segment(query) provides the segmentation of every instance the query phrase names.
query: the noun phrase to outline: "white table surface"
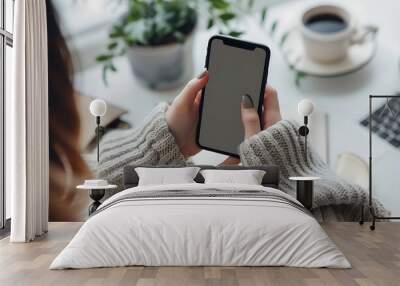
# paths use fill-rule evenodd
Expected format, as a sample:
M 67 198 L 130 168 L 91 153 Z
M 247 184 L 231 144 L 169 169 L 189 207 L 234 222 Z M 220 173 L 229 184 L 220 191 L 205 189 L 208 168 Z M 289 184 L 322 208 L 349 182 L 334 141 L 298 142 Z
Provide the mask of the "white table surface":
M 338 2 L 354 11 L 361 23 L 376 24 L 380 29 L 377 37 L 378 45 L 376 55 L 369 64 L 357 72 L 344 76 L 332 78 L 321 78 L 307 77 L 301 81 L 301 87 L 296 87 L 293 73 L 288 67 L 277 46 L 265 30 L 252 20 L 248 20 L 244 24 L 248 33 L 244 38 L 267 44 L 271 49 L 271 58 L 269 70 L 268 83 L 275 87 L 279 93 L 279 99 L 283 110 L 295 110 L 299 101 L 306 97 L 315 103 L 316 109 L 329 115 L 329 128 L 328 132 L 330 165 L 334 168 L 338 154 L 348 151 L 358 154 L 366 160 L 368 156 L 368 130 L 359 124 L 360 119 L 368 114 L 368 94 L 392 94 L 400 89 L 399 59 L 400 53 L 400 39 L 399 35 L 400 19 L 397 12 L 400 11 L 400 1 L 394 0 L 359 0 L 345 1 L 329 1 Z M 133 76 L 127 60 L 124 56 L 116 61 L 119 72 L 115 74 L 111 74 L 109 80 L 109 87 L 104 86 L 101 79 L 101 67 L 97 66 L 77 74 L 76 81 L 77 88 L 86 94 L 104 99 L 114 104 L 130 111 L 124 118 L 135 126 L 140 122 L 158 102 L 172 100 L 180 90 L 175 90 L 164 92 L 155 92 L 144 87 Z M 280 19 L 280 26 L 285 26 L 288 19 L 292 19 L 307 6 L 321 1 L 314 0 L 290 2 L 273 6 L 269 12 L 268 20 Z M 212 32 L 204 31 L 198 31 L 195 36 L 194 43 L 194 62 L 195 72 L 199 72 L 203 68 L 206 51 L 207 42 Z M 374 136 L 374 158 L 380 158 L 388 152 L 400 152 L 376 136 Z M 198 162 L 217 163 L 225 157 L 220 155 L 201 152 L 197 157 Z M 395 168 L 392 161 L 388 166 L 382 169 Z

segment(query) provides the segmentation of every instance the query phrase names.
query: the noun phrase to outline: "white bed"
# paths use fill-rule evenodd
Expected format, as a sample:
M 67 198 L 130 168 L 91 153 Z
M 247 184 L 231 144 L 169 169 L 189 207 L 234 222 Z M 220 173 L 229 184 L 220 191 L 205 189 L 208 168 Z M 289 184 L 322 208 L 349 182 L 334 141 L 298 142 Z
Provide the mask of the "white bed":
M 145 186 L 128 189 L 113 196 L 103 203 L 96 214 L 87 221 L 68 245 L 51 264 L 50 269 L 108 267 L 135 265 L 156 266 L 203 266 L 207 265 L 222 266 L 280 266 L 350 268 L 350 264 L 313 217 L 300 207 L 294 199 L 278 190 L 262 186 L 229 184 L 201 184 L 194 183 L 157 186 Z M 195 193 L 201 196 L 191 196 Z

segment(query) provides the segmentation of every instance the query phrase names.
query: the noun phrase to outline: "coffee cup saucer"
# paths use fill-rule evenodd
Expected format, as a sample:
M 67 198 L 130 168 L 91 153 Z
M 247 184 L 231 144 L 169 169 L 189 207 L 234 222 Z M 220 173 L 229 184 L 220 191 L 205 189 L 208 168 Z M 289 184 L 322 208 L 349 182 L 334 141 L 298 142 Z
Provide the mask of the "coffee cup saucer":
M 295 70 L 309 75 L 321 77 L 330 77 L 339 76 L 354 72 L 362 68 L 371 61 L 375 54 L 377 46 L 375 37 L 371 37 L 361 44 L 353 45 L 349 47 L 348 54 L 346 58 L 337 62 L 327 63 L 318 62 L 309 58 L 304 52 L 303 44 L 300 29 L 295 27 L 290 29 L 282 46 L 282 51 L 285 58 L 289 65 Z

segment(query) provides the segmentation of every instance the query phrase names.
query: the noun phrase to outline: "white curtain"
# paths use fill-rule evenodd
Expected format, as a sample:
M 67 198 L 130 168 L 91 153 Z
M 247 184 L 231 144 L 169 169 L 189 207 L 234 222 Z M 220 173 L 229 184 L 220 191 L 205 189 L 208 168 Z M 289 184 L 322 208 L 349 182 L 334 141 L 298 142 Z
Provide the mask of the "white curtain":
M 6 98 L 7 105 L 6 118 L 6 160 L 9 167 L 7 187 L 11 188 L 11 234 L 10 241 L 15 242 L 28 242 L 47 231 L 48 225 L 49 160 L 48 131 L 48 75 L 46 7 L 45 0 L 19 0 L 15 2 L 14 45 L 13 52 L 14 62 L 12 92 L 10 98 Z

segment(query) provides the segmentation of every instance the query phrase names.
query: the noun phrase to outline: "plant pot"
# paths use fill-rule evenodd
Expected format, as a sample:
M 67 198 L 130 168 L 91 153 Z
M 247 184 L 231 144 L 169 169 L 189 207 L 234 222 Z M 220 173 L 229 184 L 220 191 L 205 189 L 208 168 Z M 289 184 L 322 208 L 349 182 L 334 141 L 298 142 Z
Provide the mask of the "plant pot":
M 132 69 L 137 78 L 143 82 L 147 86 L 152 89 L 159 90 L 164 90 L 177 88 L 187 81 L 192 76 L 193 70 L 193 57 L 192 53 L 193 49 L 193 31 L 186 39 L 184 43 L 175 43 L 158 46 L 145 47 L 139 46 L 134 46 L 128 49 L 127 54 Z

